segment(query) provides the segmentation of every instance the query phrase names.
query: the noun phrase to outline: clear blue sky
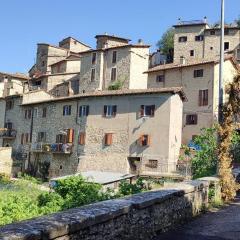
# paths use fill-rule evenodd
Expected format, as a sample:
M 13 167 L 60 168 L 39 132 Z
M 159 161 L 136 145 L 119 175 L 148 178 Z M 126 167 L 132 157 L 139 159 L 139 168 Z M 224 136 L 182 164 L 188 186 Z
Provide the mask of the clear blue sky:
M 141 37 L 144 42 L 153 45 L 152 50 L 154 50 L 157 41 L 165 30 L 172 25 L 176 23 L 179 16 L 184 20 L 202 19 L 206 15 L 211 23 L 219 20 L 220 6 L 220 0 L 66 0 L 5 0 L 0 3 L 1 12 L 0 17 L 0 54 L 1 58 L 0 63 L 0 71 L 13 72 L 27 72 L 29 68 L 33 65 L 36 53 L 36 43 L 41 42 L 56 44 L 60 40 L 68 36 L 72 36 L 95 48 L 95 41 L 94 36 L 105 32 L 130 38 L 135 42 Z M 230 22 L 237 18 L 240 14 L 240 0 L 225 0 L 226 4 L 226 21 Z

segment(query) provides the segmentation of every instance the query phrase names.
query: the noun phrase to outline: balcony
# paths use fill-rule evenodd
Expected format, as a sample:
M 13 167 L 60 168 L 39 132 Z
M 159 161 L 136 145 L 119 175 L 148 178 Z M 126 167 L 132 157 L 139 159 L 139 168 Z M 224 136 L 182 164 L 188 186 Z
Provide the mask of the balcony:
M 9 139 L 15 139 L 16 137 L 17 131 L 13 129 L 2 128 L 4 129 L 0 129 L 0 138 Z
M 71 154 L 72 152 L 73 145 L 71 144 L 65 143 L 67 144 L 59 143 L 55 143 L 51 144 L 47 143 L 39 143 L 41 142 L 32 144 L 31 149 L 32 152 L 46 153 L 61 154 Z

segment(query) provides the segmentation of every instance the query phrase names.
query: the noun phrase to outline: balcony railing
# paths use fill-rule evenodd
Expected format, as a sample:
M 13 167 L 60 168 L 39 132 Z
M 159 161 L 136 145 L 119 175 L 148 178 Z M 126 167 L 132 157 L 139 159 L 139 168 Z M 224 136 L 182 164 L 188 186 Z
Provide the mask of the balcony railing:
M 12 139 L 16 138 L 17 131 L 13 129 L 9 129 L 5 128 L 4 129 L 0 129 L 0 137 L 3 138 L 8 139 Z
M 67 144 L 59 143 L 51 143 L 53 144 L 39 142 L 37 143 L 32 144 L 31 149 L 32 152 L 52 153 L 61 154 L 71 154 L 72 152 L 73 145 L 71 144 L 65 143 Z

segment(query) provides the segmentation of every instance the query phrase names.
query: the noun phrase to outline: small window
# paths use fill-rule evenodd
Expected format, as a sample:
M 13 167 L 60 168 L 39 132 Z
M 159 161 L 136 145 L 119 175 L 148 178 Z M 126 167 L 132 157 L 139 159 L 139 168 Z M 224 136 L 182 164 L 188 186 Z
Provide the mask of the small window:
M 104 108 L 104 116 L 107 117 L 115 117 L 117 112 L 117 106 L 115 105 L 105 105 Z
M 38 136 L 37 141 L 40 142 L 46 142 L 46 132 L 38 132 Z
M 79 107 L 79 117 L 81 117 L 88 116 L 89 112 L 89 106 L 87 105 L 83 105 Z
M 141 117 L 147 117 L 145 116 L 153 117 L 155 112 L 155 105 L 141 105 L 140 114 Z
M 215 35 L 216 34 L 215 30 L 210 30 L 210 35 Z
M 71 115 L 71 105 L 66 105 L 64 106 L 63 107 L 63 116 Z
M 59 168 L 61 171 L 63 169 L 62 165 L 60 165 Z
M 193 114 L 191 115 L 186 115 L 186 125 L 196 125 L 197 123 L 198 118 L 197 114 Z
M 165 75 L 163 74 L 161 75 L 157 75 L 156 78 L 156 82 L 164 82 L 165 80 Z
M 197 35 L 199 36 L 195 36 L 195 41 L 203 41 L 204 40 L 204 36 L 202 35 Z
M 8 129 L 12 129 L 13 124 L 11 122 L 7 122 L 3 125 L 6 125 L 4 127 Z
M 116 63 L 117 59 L 117 51 L 113 51 L 112 56 L 112 63 Z
M 30 109 L 26 109 L 25 112 L 25 119 L 31 119 L 32 115 L 32 110 Z
M 208 104 L 208 89 L 204 90 L 199 90 L 199 106 L 207 106 Z
M 194 50 L 190 50 L 190 56 L 194 56 L 195 55 L 194 52 L 195 54 Z
M 42 67 L 46 66 L 45 65 L 45 61 L 42 61 Z
M 85 145 L 85 140 L 86 134 L 84 132 L 80 132 L 79 137 L 79 145 Z
M 96 64 L 96 52 L 92 53 L 92 63 L 93 65 Z
M 213 47 L 210 47 L 210 50 L 213 50 Z
M 158 164 L 158 160 L 149 160 L 148 167 L 153 168 L 157 168 Z
M 183 36 L 179 37 L 178 41 L 181 42 L 187 42 L 187 36 Z
M 13 109 L 14 103 L 14 101 L 12 100 L 7 100 L 6 103 L 6 110 L 10 110 Z
M 224 51 L 229 50 L 229 42 L 224 42 Z
M 194 78 L 201 77 L 203 77 L 203 69 L 196 69 L 198 70 L 194 70 Z
M 224 31 L 224 35 L 229 35 L 230 31 L 228 28 L 225 28 Z
M 42 117 L 45 118 L 47 114 L 47 107 L 43 107 L 42 112 Z
M 95 69 L 94 67 L 91 71 L 91 80 L 92 82 L 95 81 Z
M 66 134 L 60 134 L 56 135 L 56 143 L 61 143 L 65 144 L 67 142 L 67 138 Z
M 105 146 L 109 146 L 112 145 L 113 135 L 112 133 L 106 133 L 105 136 L 104 140 Z
M 141 135 L 139 139 L 139 145 L 142 146 L 149 146 L 150 144 L 150 136 L 148 135 Z
M 112 68 L 111 71 L 111 81 L 115 81 L 116 79 L 116 68 Z

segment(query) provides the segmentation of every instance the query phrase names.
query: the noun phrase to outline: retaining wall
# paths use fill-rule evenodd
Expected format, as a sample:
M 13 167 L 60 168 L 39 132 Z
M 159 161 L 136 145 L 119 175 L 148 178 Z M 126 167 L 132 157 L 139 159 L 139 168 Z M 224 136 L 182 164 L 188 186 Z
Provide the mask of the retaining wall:
M 200 212 L 202 208 L 208 204 L 208 181 L 189 181 L 183 183 L 171 185 L 162 190 L 147 192 L 119 199 L 100 202 L 58 213 L 14 224 L 3 226 L 0 230 L 0 239 L 9 240 L 36 240 L 43 239 L 72 240 L 84 239 L 89 240 L 108 240 L 112 239 L 116 240 L 135 239 L 152 239 L 157 233 L 165 231 L 192 218 Z

